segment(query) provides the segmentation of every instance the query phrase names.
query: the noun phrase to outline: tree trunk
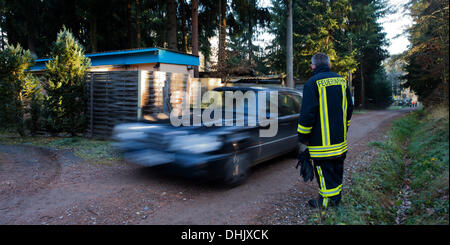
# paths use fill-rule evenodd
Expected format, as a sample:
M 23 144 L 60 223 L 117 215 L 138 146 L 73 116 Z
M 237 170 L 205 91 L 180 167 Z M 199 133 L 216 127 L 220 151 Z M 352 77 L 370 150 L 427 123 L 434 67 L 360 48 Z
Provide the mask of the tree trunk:
M 140 21 L 141 13 L 140 6 L 140 2 L 139 0 L 135 0 L 136 14 L 135 12 L 136 24 L 136 44 L 137 48 L 140 48 L 141 46 L 141 38 Z
M 293 88 L 294 88 L 293 73 L 293 40 L 292 31 L 293 33 L 292 26 L 292 21 L 293 23 L 292 17 L 292 0 L 288 0 L 287 10 L 288 14 L 287 19 L 287 51 L 286 58 L 287 56 L 286 65 L 287 70 L 286 73 L 286 79 L 288 87 Z
M 248 19 L 248 41 L 247 39 L 248 45 L 247 43 L 248 49 L 248 61 L 249 65 L 251 65 L 252 57 L 252 46 L 253 28 L 253 22 L 252 24 L 253 17 L 251 11 L 252 11 L 251 8 L 255 9 L 255 1 L 251 1 L 249 4 L 253 5 L 247 9 Z
M 35 29 L 34 27 L 35 21 L 33 18 L 33 10 L 31 5 L 26 5 L 26 17 L 27 37 L 27 42 L 28 48 L 32 54 L 32 55 L 36 55 L 35 38 Z
M 18 96 L 15 99 L 15 122 L 17 131 L 21 137 L 24 137 L 25 135 L 24 120 L 24 106 L 22 92 L 19 92 Z M 16 92 L 16 89 L 14 84 L 13 90 L 14 88 L 14 92 Z
M 349 71 L 349 76 L 348 85 L 351 91 L 352 89 L 352 73 L 349 69 L 348 73 Z M 353 53 L 352 52 L 352 40 L 350 40 L 349 45 L 349 54 Z M 351 92 L 353 92 L 352 90 Z
M 5 48 L 5 41 L 4 32 L 2 27 L 0 27 L 1 33 L 1 50 L 4 50 Z
M 176 0 L 169 0 L 167 4 L 167 8 L 168 28 L 167 37 L 168 47 L 169 49 L 177 51 L 178 50 L 177 45 L 177 25 L 176 21 L 177 21 L 176 17 L 177 9 L 177 5 Z
M 248 44 L 247 43 L 248 47 L 248 57 L 249 65 L 251 65 L 252 57 L 252 41 L 253 33 L 252 22 L 253 21 L 249 20 L 248 27 Z
M 91 52 L 95 53 L 96 51 L 97 53 L 97 18 L 94 14 L 91 18 L 90 23 L 90 34 Z
M 220 9 L 220 13 L 219 32 L 219 44 L 218 61 L 218 65 L 219 71 L 221 74 L 221 76 L 225 76 L 222 74 L 225 70 L 226 55 L 225 51 L 226 43 L 226 29 L 227 25 L 226 20 L 226 8 L 227 4 L 226 0 L 220 0 L 220 6 L 219 4 Z
M 180 10 L 181 8 L 182 26 L 182 50 L 185 54 L 186 53 L 188 52 L 188 48 L 187 25 L 187 17 L 186 4 L 185 0 L 181 0 L 180 3 L 181 5 Z
M 132 48 L 133 47 L 132 36 L 132 32 L 131 9 L 131 0 L 128 0 L 127 3 L 127 32 L 128 44 L 128 48 Z
M 28 49 L 30 50 L 31 54 L 36 55 L 36 51 L 34 42 L 33 33 L 32 31 L 29 31 L 27 35 L 27 39 Z
M 361 60 L 360 66 L 361 82 L 361 88 L 360 101 L 361 107 L 364 107 L 365 103 L 365 85 L 363 69 L 363 63 Z
M 199 54 L 198 49 L 198 0 L 192 0 L 192 52 L 194 55 L 198 55 Z M 199 68 L 198 66 L 194 66 L 194 77 L 197 78 L 199 77 Z

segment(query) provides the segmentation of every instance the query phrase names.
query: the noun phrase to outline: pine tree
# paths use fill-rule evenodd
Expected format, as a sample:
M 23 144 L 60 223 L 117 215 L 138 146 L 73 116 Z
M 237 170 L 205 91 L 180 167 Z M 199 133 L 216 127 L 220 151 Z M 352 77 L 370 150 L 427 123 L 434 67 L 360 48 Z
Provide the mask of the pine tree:
M 381 24 L 377 20 L 386 14 L 386 3 L 382 0 L 351 0 L 352 9 L 349 20 L 349 28 L 352 44 L 352 49 L 356 54 L 355 58 L 358 63 L 358 68 L 354 74 L 355 94 L 354 92 L 356 106 L 360 105 L 365 106 L 369 101 L 367 100 L 367 96 L 374 93 L 369 88 L 375 88 L 375 86 L 369 84 L 375 82 L 374 77 L 377 72 L 382 68 L 381 62 L 388 57 L 387 52 L 382 46 L 386 46 L 387 42 L 385 37 L 386 35 L 382 30 Z
M 85 107 L 84 90 L 84 79 L 85 73 L 90 65 L 90 59 L 84 56 L 84 49 L 74 37 L 70 31 L 64 27 L 59 33 L 56 41 L 53 46 L 51 54 L 52 59 L 48 61 L 46 65 L 45 76 L 46 81 L 45 88 L 47 95 L 45 100 L 46 110 L 46 126 L 49 131 L 53 133 L 63 132 L 67 132 L 73 135 L 83 132 L 85 127 L 85 120 L 84 111 Z
M 294 76 L 302 79 L 306 79 L 312 75 L 310 64 L 311 57 L 318 52 L 323 52 L 328 54 L 333 64 L 333 70 L 346 77 L 349 71 L 354 72 L 357 65 L 355 58 L 355 52 L 349 51 L 347 44 L 350 43 L 350 36 L 349 32 L 348 21 L 351 10 L 351 6 L 348 0 L 323 1 L 319 0 L 306 0 L 304 1 L 294 1 L 293 7 L 294 65 Z M 270 27 L 270 31 L 276 36 L 272 46 L 269 47 L 271 55 L 271 67 L 276 71 L 283 71 L 286 69 L 284 65 L 286 49 L 286 5 L 284 0 L 273 0 L 273 7 L 272 11 L 273 21 Z

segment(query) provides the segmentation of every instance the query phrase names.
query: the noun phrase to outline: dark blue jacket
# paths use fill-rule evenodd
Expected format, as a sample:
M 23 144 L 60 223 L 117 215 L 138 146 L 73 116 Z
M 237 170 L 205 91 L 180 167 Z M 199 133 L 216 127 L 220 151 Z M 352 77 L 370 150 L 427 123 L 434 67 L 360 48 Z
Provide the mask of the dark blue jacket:
M 302 106 L 298 124 L 298 133 L 300 142 L 308 143 L 308 148 L 312 159 L 318 160 L 331 159 L 336 158 L 347 152 L 347 133 L 353 109 L 353 103 L 351 94 L 346 80 L 339 75 L 330 71 L 329 66 L 319 66 L 314 71 L 314 75 L 304 85 Z

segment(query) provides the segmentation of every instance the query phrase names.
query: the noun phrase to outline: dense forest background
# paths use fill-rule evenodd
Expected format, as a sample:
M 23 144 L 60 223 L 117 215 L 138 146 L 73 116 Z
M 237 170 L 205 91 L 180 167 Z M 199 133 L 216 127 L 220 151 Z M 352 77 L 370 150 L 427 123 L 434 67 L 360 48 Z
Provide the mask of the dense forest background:
M 286 72 L 287 9 L 289 0 L 272 0 L 272 8 L 263 7 L 260 0 L 64 0 L 0 0 L 0 49 L 5 49 L 7 42 L 14 45 L 18 43 L 30 51 L 33 57 L 48 57 L 58 32 L 64 25 L 84 47 L 87 53 L 145 47 L 161 47 L 183 52 L 196 53 L 198 49 L 205 58 L 206 67 L 221 76 L 225 73 L 260 75 L 277 74 L 283 76 Z M 411 0 L 405 7 L 410 10 L 415 24 L 404 34 L 410 36 L 411 48 L 402 55 L 390 57 L 385 49 L 388 43 L 379 19 L 395 10 L 388 8 L 387 0 L 302 0 L 292 1 L 293 23 L 293 76 L 304 81 L 312 74 L 308 64 L 313 54 L 320 51 L 329 54 L 335 71 L 348 78 L 354 90 L 355 104 L 367 106 L 384 106 L 389 105 L 401 86 L 411 88 L 422 100 L 434 102 L 448 100 L 448 0 Z M 275 37 L 270 45 L 263 47 L 257 41 L 263 32 L 271 33 Z M 213 56 L 214 52 L 212 40 L 218 40 L 217 62 Z

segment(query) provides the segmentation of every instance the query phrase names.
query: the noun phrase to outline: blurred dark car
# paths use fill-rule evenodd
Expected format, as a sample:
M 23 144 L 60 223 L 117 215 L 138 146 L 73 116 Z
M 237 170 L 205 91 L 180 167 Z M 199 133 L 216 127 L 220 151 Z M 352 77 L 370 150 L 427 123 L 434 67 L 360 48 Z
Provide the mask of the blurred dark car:
M 191 126 L 172 126 L 169 118 L 158 119 L 117 125 L 114 129 L 113 136 L 116 141 L 115 145 L 122 153 L 123 157 L 127 160 L 143 166 L 162 166 L 176 173 L 191 177 L 200 177 L 220 181 L 229 186 L 235 186 L 240 184 L 247 178 L 250 168 L 254 165 L 287 153 L 296 151 L 298 147 L 297 138 L 297 122 L 300 111 L 302 97 L 300 91 L 285 88 L 249 87 L 221 87 L 213 90 L 222 94 L 226 91 L 254 91 L 256 95 L 258 91 L 278 91 L 278 133 L 273 137 L 260 137 L 260 129 L 266 129 L 270 126 L 261 127 L 258 121 L 256 126 L 248 126 L 248 122 L 243 126 Z M 246 105 L 244 115 L 247 122 L 248 112 Z M 269 114 L 269 104 L 263 113 Z M 262 113 L 258 108 L 256 113 Z M 236 118 L 236 109 L 234 113 Z M 270 103 L 268 99 L 266 103 Z

